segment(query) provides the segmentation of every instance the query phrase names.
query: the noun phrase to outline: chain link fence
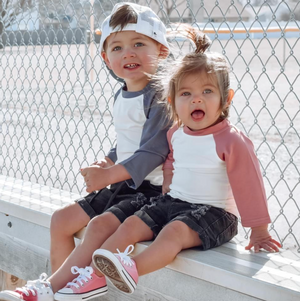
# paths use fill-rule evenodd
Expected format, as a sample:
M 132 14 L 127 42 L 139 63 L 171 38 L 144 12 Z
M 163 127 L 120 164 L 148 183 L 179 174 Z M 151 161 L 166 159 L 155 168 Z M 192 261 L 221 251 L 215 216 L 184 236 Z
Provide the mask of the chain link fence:
M 101 0 L 4 0 L 0 6 L 0 174 L 5 175 L 85 194 L 84 182 L 79 172 L 80 167 L 85 166 L 104 156 L 114 144 L 115 138 L 112 116 L 113 95 L 121 84 L 110 76 L 101 59 L 98 47 L 99 39 L 95 32 L 117 1 Z M 135 2 L 149 6 L 161 17 L 167 26 L 174 22 L 189 23 L 206 32 L 213 42 L 210 50 L 222 52 L 227 58 L 232 68 L 232 85 L 236 92 L 231 112 L 231 120 L 253 140 L 263 173 L 272 220 L 271 233 L 287 247 L 296 247 L 300 252 L 300 98 L 300 44 L 299 39 L 300 1 L 253 1 L 141 0 Z M 179 53 L 188 51 L 190 47 L 182 43 L 177 43 Z M 242 237 L 248 235 L 245 229 L 240 229 Z

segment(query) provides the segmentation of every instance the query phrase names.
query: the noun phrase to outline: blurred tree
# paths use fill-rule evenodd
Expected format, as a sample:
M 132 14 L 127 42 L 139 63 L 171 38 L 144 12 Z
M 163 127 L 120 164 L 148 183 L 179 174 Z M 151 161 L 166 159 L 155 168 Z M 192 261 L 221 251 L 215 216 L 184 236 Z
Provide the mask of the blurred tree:
M 35 2 L 34 0 L 1 0 L 0 3 L 0 37 L 7 26 L 8 27 L 13 24 L 18 16 L 22 14 L 25 16 L 25 14 L 29 14 L 31 10 L 34 6 Z

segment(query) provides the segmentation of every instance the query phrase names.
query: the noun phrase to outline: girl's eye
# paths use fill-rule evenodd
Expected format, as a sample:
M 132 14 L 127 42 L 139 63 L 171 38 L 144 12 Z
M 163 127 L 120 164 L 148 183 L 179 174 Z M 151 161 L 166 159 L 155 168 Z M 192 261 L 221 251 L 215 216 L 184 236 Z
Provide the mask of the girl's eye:
M 208 94 L 212 93 L 212 90 L 210 89 L 205 89 L 203 93 L 204 94 Z
M 180 95 L 185 96 L 189 96 L 190 94 L 190 92 L 184 92 Z
M 144 44 L 140 42 L 139 42 L 135 44 L 135 47 L 140 47 L 144 46 Z

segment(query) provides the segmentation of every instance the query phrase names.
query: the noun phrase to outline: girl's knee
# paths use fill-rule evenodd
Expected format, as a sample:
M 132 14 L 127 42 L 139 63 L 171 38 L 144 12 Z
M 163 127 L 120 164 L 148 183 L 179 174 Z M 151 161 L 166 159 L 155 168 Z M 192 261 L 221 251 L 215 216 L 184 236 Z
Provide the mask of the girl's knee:
M 106 231 L 110 232 L 113 231 L 113 232 L 119 227 L 121 223 L 117 217 L 113 214 L 109 212 L 107 212 L 105 213 L 95 217 L 88 223 L 87 230 L 88 231 L 96 232 L 97 231 Z
M 124 235 L 132 237 L 131 238 L 134 242 L 138 242 L 144 240 L 149 240 L 153 238 L 153 233 L 149 226 L 144 223 L 139 217 L 133 215 L 133 216 L 128 217 L 118 229 L 119 233 L 119 234 Z
M 181 245 L 182 249 L 198 246 L 202 243 L 197 232 L 193 230 L 187 225 L 183 222 L 177 220 L 170 223 L 166 226 L 164 228 L 161 232 L 166 237 L 173 239 L 178 242 L 178 245 Z
M 187 234 L 188 231 L 189 233 L 189 227 L 184 223 L 180 221 L 174 221 L 166 225 L 163 229 L 164 232 L 168 232 L 170 234 L 181 237 L 182 236 Z
M 123 223 L 120 227 L 120 230 L 125 231 L 134 231 L 138 229 L 143 222 L 139 217 L 133 215 L 133 216 L 128 217 Z

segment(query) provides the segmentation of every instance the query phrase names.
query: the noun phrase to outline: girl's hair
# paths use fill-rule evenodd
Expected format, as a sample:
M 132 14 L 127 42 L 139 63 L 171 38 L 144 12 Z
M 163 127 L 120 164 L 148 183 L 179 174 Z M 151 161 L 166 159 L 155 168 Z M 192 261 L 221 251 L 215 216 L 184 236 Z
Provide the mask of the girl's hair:
M 177 63 L 175 65 L 169 73 L 170 74 L 168 84 L 165 90 L 165 97 L 168 99 L 171 118 L 176 124 L 181 125 L 182 123 L 176 112 L 175 103 L 175 99 L 176 93 L 183 78 L 190 74 L 205 72 L 209 78 L 211 80 L 216 82 L 221 95 L 220 108 L 221 113 L 220 116 L 220 120 L 226 119 L 229 115 L 229 108 L 227 105 L 227 100 L 230 86 L 229 69 L 226 59 L 220 53 L 205 52 L 211 43 L 210 39 L 202 32 L 190 26 L 185 26 L 186 36 L 188 38 L 195 44 L 195 51 L 186 55 Z

